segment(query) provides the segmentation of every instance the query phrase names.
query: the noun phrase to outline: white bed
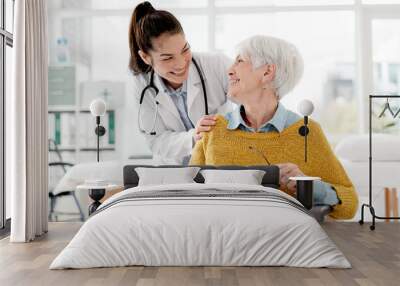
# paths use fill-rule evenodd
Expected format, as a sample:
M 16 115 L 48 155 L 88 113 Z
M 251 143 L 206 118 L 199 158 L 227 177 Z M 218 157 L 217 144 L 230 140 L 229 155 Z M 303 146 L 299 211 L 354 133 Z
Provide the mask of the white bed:
M 50 265 L 50 269 L 108 267 L 135 265 L 156 266 L 279 266 L 349 268 L 350 264 L 343 254 L 330 239 L 315 219 L 306 213 L 305 209 L 300 208 L 297 201 L 289 196 L 275 189 L 261 186 L 232 184 L 203 184 L 193 183 L 187 184 L 156 186 L 145 186 L 132 188 L 111 197 L 100 207 L 98 212 L 87 221 L 72 240 Z M 176 191 L 176 195 L 171 197 L 162 197 L 163 192 Z M 142 197 L 159 192 L 161 197 Z M 190 196 L 190 193 L 209 194 L 204 196 Z M 237 193 L 225 197 L 217 195 L 225 193 Z M 251 191 L 260 192 L 260 197 L 255 197 Z

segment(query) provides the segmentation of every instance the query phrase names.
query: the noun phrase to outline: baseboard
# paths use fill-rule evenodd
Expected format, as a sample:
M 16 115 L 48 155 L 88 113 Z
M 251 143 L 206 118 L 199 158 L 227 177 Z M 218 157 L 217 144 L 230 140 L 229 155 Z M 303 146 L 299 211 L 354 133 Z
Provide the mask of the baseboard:
M 6 220 L 4 228 L 1 228 L 0 231 L 0 239 L 2 239 L 10 235 L 11 223 L 11 218 L 10 218 Z

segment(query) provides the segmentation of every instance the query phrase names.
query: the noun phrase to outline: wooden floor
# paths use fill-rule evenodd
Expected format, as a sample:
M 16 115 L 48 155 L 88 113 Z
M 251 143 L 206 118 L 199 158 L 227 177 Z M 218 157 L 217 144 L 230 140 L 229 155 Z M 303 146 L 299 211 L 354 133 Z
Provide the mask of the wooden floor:
M 253 285 L 257 286 L 266 285 L 366 285 L 400 285 L 400 223 L 378 223 L 376 231 L 370 231 L 367 224 L 362 226 L 355 223 L 326 222 L 323 227 L 344 253 L 352 264 L 353 268 L 348 270 L 332 269 L 311 269 L 280 267 L 132 267 L 79 270 L 48 270 L 49 264 L 79 229 L 81 223 L 50 223 L 48 234 L 41 238 L 29 244 L 10 244 L 7 238 L 0 241 L 0 286 L 35 285 L 66 285 L 70 286 L 81 285 L 165 285 L 169 286 L 188 285 Z

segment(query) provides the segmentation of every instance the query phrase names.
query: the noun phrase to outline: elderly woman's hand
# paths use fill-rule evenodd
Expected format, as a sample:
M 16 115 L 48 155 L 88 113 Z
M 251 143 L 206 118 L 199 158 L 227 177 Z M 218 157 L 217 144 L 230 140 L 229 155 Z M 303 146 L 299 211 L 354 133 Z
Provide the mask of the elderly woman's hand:
M 304 174 L 299 168 L 296 164 L 290 163 L 283 163 L 281 164 L 277 164 L 280 170 L 280 183 L 281 187 L 286 187 L 290 194 L 294 196 L 296 195 L 296 181 L 292 181 L 288 179 L 291 177 L 300 176 L 305 176 Z
M 194 138 L 196 142 L 197 141 L 199 140 L 203 137 L 203 133 L 201 132 L 207 132 L 211 130 L 212 126 L 214 126 L 216 123 L 216 115 L 205 115 L 199 119 L 196 125 L 195 130 Z

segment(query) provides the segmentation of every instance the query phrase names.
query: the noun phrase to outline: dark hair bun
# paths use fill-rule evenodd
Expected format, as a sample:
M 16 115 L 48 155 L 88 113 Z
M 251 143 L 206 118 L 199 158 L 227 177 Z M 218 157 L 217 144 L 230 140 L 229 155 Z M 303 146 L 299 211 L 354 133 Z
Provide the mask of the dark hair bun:
M 137 23 L 145 16 L 152 13 L 156 11 L 156 9 L 152 6 L 150 2 L 146 1 L 141 3 L 136 6 L 135 11 L 136 19 Z
M 171 34 L 184 33 L 181 25 L 174 15 L 167 11 L 161 10 L 157 10 L 147 1 L 137 5 L 132 14 L 129 29 L 129 44 L 130 52 L 129 69 L 135 74 L 146 73 L 150 71 L 152 67 L 144 62 L 139 54 L 139 50 L 145 53 L 149 53 L 149 51 L 153 49 L 153 45 L 152 40 L 165 33 Z

